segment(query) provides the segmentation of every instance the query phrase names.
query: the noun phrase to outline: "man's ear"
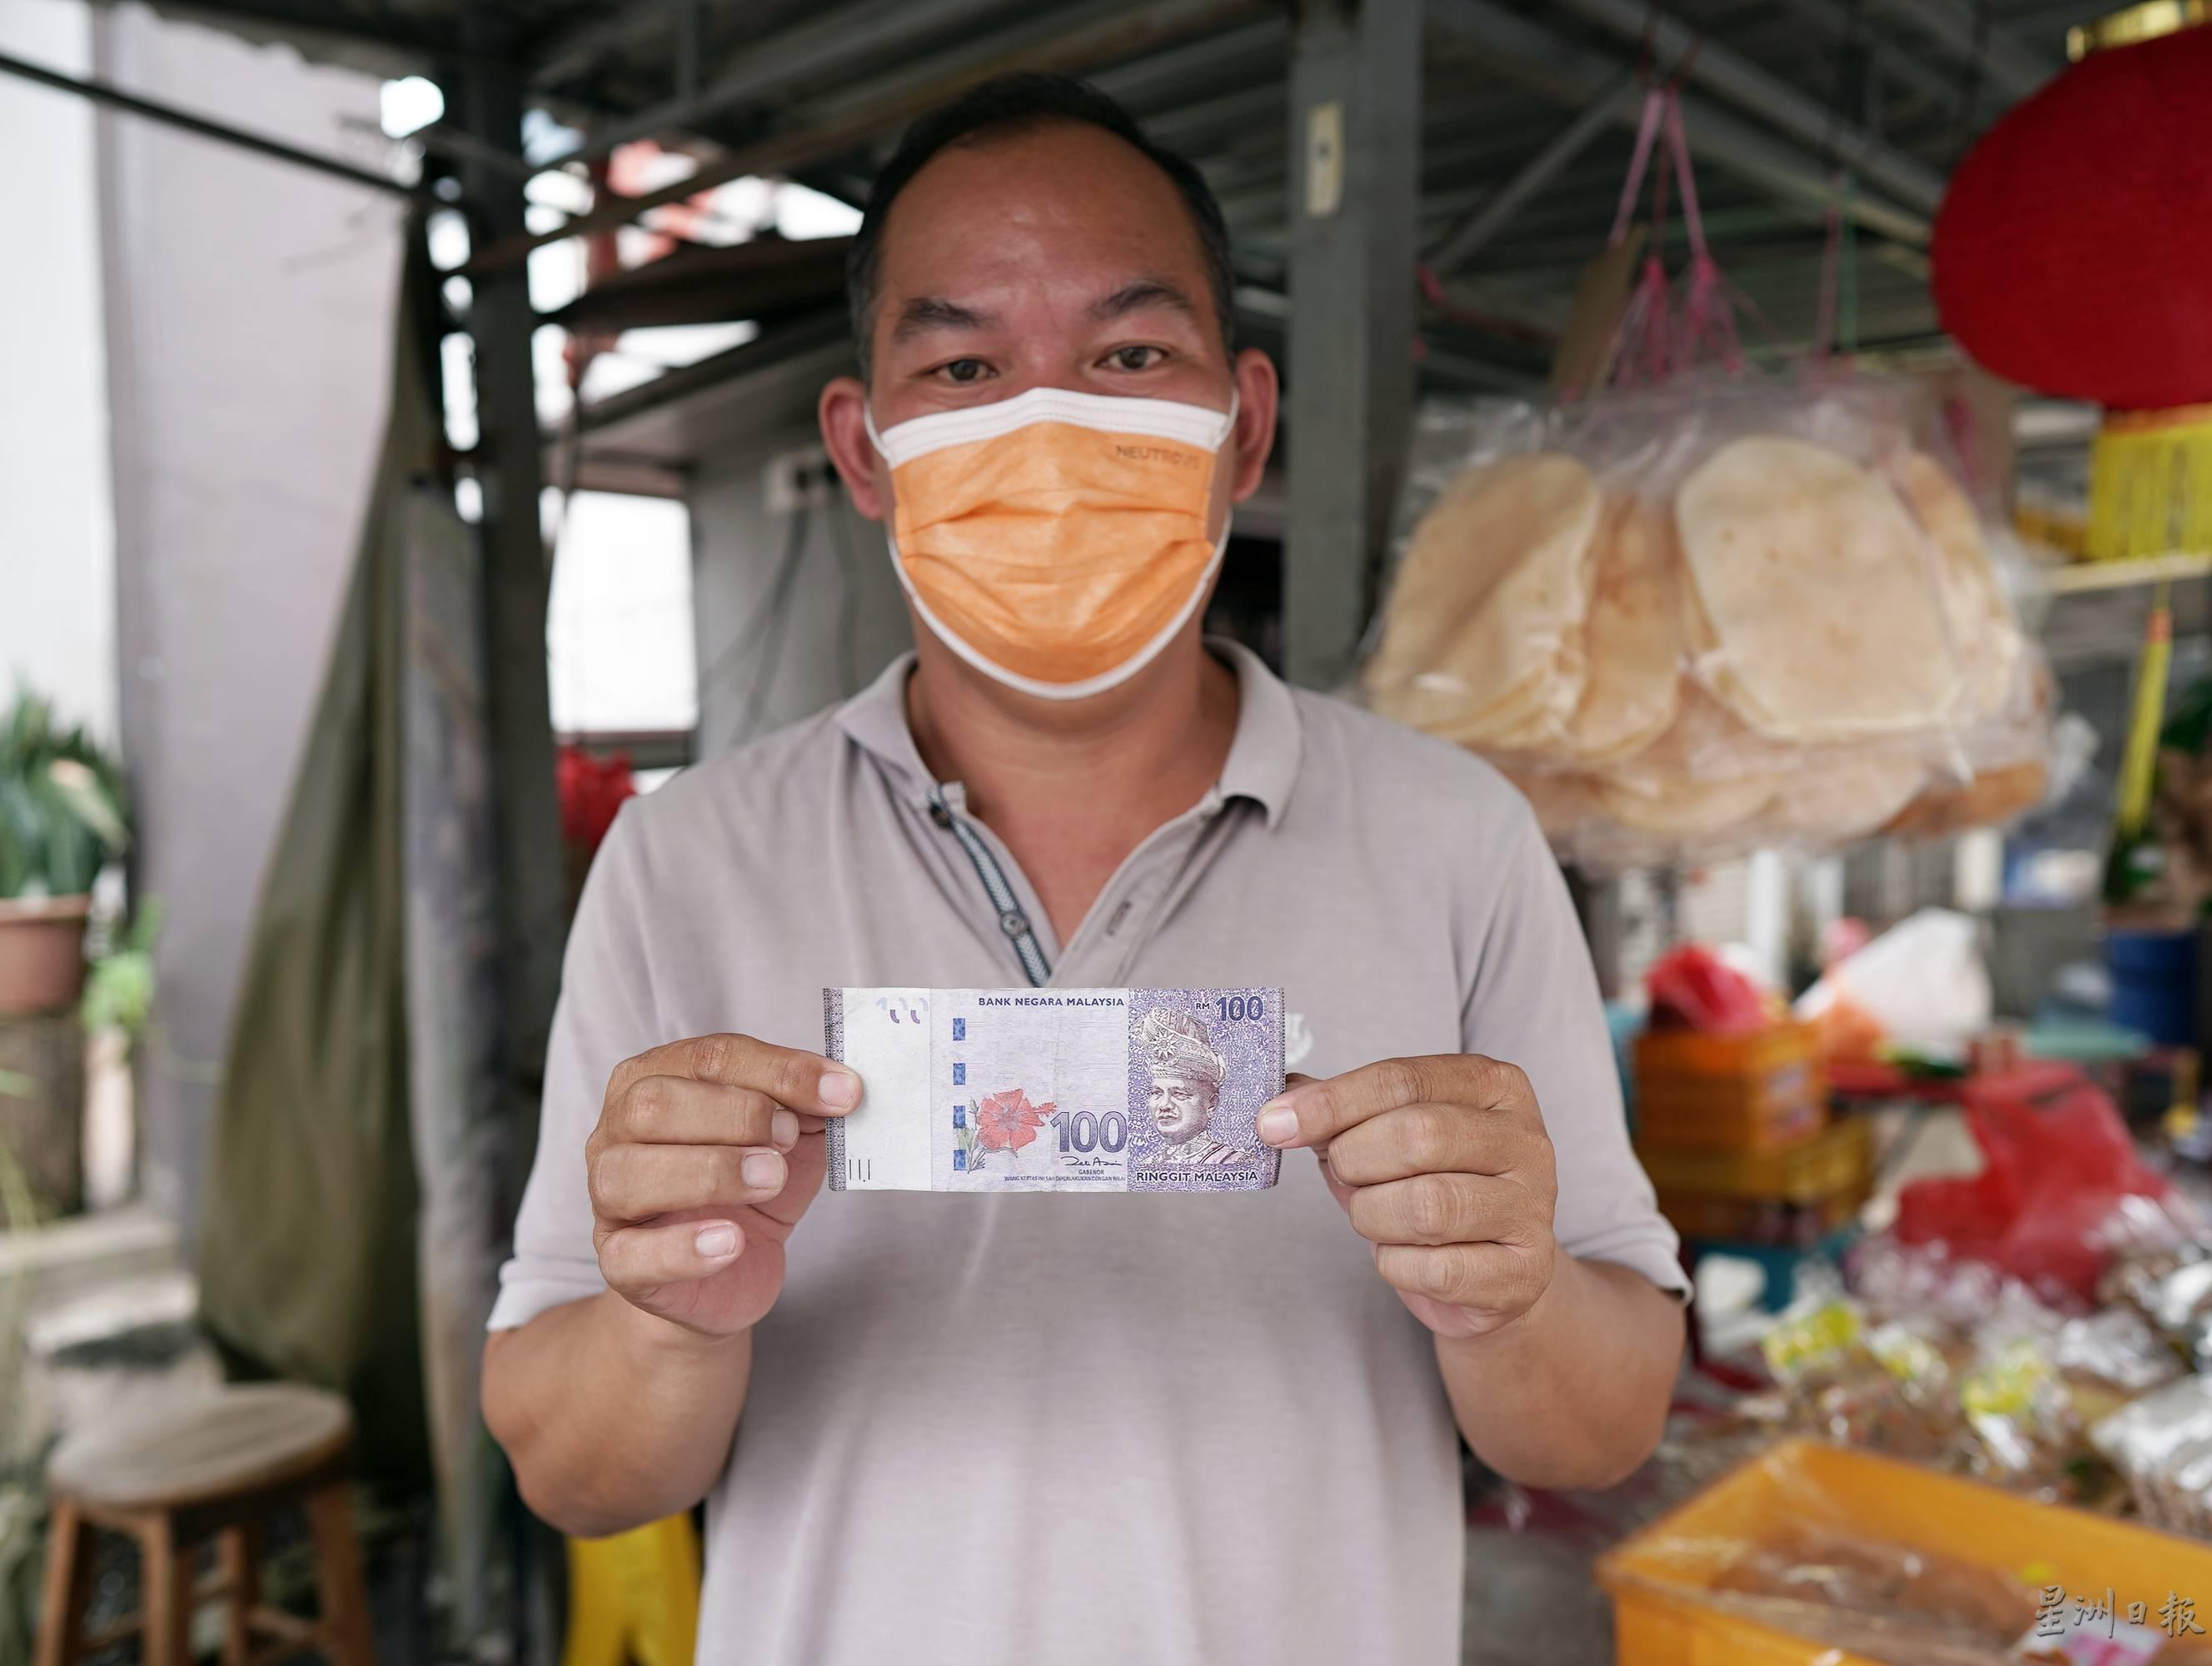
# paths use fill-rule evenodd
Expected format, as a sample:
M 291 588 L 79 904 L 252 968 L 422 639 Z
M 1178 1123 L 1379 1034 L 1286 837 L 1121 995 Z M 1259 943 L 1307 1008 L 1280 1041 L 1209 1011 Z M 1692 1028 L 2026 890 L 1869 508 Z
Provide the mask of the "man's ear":
M 890 508 L 887 477 L 866 429 L 867 389 L 857 377 L 837 377 L 825 386 L 817 403 L 817 419 L 826 450 L 847 488 L 857 512 L 868 520 L 882 521 Z
M 1236 472 L 1231 489 L 1231 502 L 1241 502 L 1250 497 L 1261 483 L 1275 434 L 1280 387 L 1274 365 L 1264 351 L 1249 348 L 1237 355 L 1233 368 L 1239 401 L 1233 437 L 1237 451 Z

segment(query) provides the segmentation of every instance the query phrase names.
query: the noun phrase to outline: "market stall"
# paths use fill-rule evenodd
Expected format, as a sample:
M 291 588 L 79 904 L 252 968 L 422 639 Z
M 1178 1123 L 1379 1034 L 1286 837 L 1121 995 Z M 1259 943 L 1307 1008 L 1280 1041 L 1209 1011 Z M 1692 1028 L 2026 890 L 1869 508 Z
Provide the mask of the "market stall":
M 2179 1662 L 2207 1657 L 2197 1602 L 2212 1582 L 2212 1220 L 2197 1059 L 2207 1039 L 2197 966 L 2212 879 L 2205 789 L 2212 680 L 2173 676 L 2172 580 L 2203 538 L 2202 304 L 2117 272 L 2146 204 L 2190 187 L 2130 157 L 2117 135 L 2197 74 L 2212 32 L 2135 33 L 2085 30 L 2082 64 L 1995 130 L 1961 169 L 1939 227 L 1937 294 L 1965 344 L 2031 386 L 2106 401 L 2183 406 L 2157 417 L 2107 415 L 2092 465 L 2087 526 L 2069 564 L 1953 384 L 1852 347 L 1833 299 L 1851 287 L 1850 239 L 1832 233 L 1812 352 L 1768 352 L 1705 233 L 1680 100 L 1652 87 L 1612 234 L 1613 289 L 1586 281 L 1571 337 L 1586 348 L 1541 398 L 1430 399 L 1416 423 L 1389 585 L 1359 679 L 1374 708 L 1488 758 L 1527 795 L 1559 857 L 1601 893 L 1620 876 L 1657 876 L 1659 953 L 1621 1006 L 1622 1073 L 1639 1157 L 1697 1279 L 1689 1372 L 1660 1459 L 1626 1489 L 1565 1499 L 1493 1487 L 1477 1526 L 1571 1543 L 1595 1560 L 1621 1662 Z M 1676 900 L 1685 876 L 1777 849 L 1808 863 L 2015 827 L 2032 829 L 2006 848 L 2004 898 L 2047 901 L 2055 844 L 2094 844 L 2095 872 L 2069 882 L 2095 915 L 2091 952 L 2028 952 L 1968 912 L 1928 908 L 1872 933 L 1849 920 L 1792 920 L 1806 943 L 1794 976 L 1745 949 L 1687 941 Z M 2083 665 L 2051 599 L 2126 589 L 2136 569 L 2149 606 L 2119 654 L 2130 688 L 2094 770 L 2068 710 Z M 2117 169 L 2094 239 L 2047 271 L 2026 257 L 2023 204 L 2075 140 Z M 1666 246 L 1671 202 L 1685 222 L 1686 258 L 1630 258 Z M 2094 799 L 2093 837 L 2045 830 Z M 2117 283 L 2144 304 L 2099 311 Z

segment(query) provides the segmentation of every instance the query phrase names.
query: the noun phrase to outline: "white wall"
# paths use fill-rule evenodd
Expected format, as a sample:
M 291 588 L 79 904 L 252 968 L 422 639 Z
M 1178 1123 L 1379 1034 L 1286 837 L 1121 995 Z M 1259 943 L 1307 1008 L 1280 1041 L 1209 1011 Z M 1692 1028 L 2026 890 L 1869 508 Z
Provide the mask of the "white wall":
M 98 119 L 116 526 L 121 718 L 143 827 L 137 879 L 166 907 L 155 1038 L 143 1061 L 140 1098 L 145 1187 L 155 1204 L 190 1225 L 214 1089 L 262 873 L 316 696 L 383 425 L 403 210 L 397 198 L 131 118 L 105 113 Z M 135 91 L 367 167 L 382 161 L 377 80 L 124 5 L 95 16 L 97 73 Z
M 694 556 L 693 601 L 697 639 L 698 754 L 708 757 L 815 712 L 865 684 L 911 644 L 911 625 L 879 525 L 859 518 L 839 489 L 833 506 L 810 512 L 771 676 L 759 683 L 774 580 L 788 546 L 791 521 L 768 508 L 763 469 L 775 452 L 819 444 L 811 424 L 793 424 L 695 477 L 690 496 Z M 849 596 L 852 612 L 850 666 L 841 649 L 841 613 Z M 833 529 L 843 535 L 842 563 Z
M 55 698 L 65 719 L 86 721 L 107 739 L 115 735 L 114 556 L 110 507 L 93 113 L 80 98 L 15 78 L 0 76 L 0 154 L 9 158 L 8 255 L 0 260 L 0 707 L 21 680 Z M 90 9 L 81 0 L 9 0 L 0 7 L 0 50 L 73 76 L 90 70 Z

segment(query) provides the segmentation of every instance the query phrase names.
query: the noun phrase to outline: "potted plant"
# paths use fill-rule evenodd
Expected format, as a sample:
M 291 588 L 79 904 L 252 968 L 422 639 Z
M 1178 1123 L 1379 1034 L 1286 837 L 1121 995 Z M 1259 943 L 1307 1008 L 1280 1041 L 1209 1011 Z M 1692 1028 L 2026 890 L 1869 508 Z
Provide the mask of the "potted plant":
M 46 700 L 22 690 L 0 727 L 0 1012 L 50 1012 L 71 1007 L 80 997 L 84 978 L 83 939 L 94 883 L 101 868 L 128 845 L 119 766 L 79 727 L 63 729 Z

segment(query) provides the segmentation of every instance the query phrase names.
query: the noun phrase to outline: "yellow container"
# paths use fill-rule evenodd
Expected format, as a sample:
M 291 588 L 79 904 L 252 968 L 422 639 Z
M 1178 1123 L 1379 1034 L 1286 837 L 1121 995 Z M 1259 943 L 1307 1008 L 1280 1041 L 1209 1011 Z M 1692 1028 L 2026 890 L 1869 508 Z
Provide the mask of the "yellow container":
M 2070 1601 L 2113 1591 L 2118 1603 L 2143 1601 L 2153 1614 L 2172 1593 L 2212 1608 L 2212 1546 L 2082 1511 L 2035 1503 L 1987 1487 L 1861 1451 L 1798 1440 L 1784 1442 L 1746 1463 L 1602 1559 L 1596 1577 L 1614 1602 L 1619 1666 L 1881 1666 L 1874 1658 L 1803 1639 L 1711 1605 L 1701 1595 L 1751 1546 L 1778 1536 L 1793 1521 L 1811 1520 L 1847 1533 L 2012 1574 L 2030 1588 L 2063 1587 Z
M 2084 545 L 2091 560 L 2142 558 L 2172 554 L 2212 551 L 2212 405 L 2194 405 L 2169 410 L 2108 415 L 2092 446 L 2088 517 Z
M 1662 1191 L 1814 1205 L 1861 1187 L 1873 1172 L 1870 1126 L 1863 1116 L 1844 1116 L 1821 1130 L 1784 1147 L 1765 1150 L 1706 1151 L 1638 1142 L 1638 1155 L 1656 1188 Z

